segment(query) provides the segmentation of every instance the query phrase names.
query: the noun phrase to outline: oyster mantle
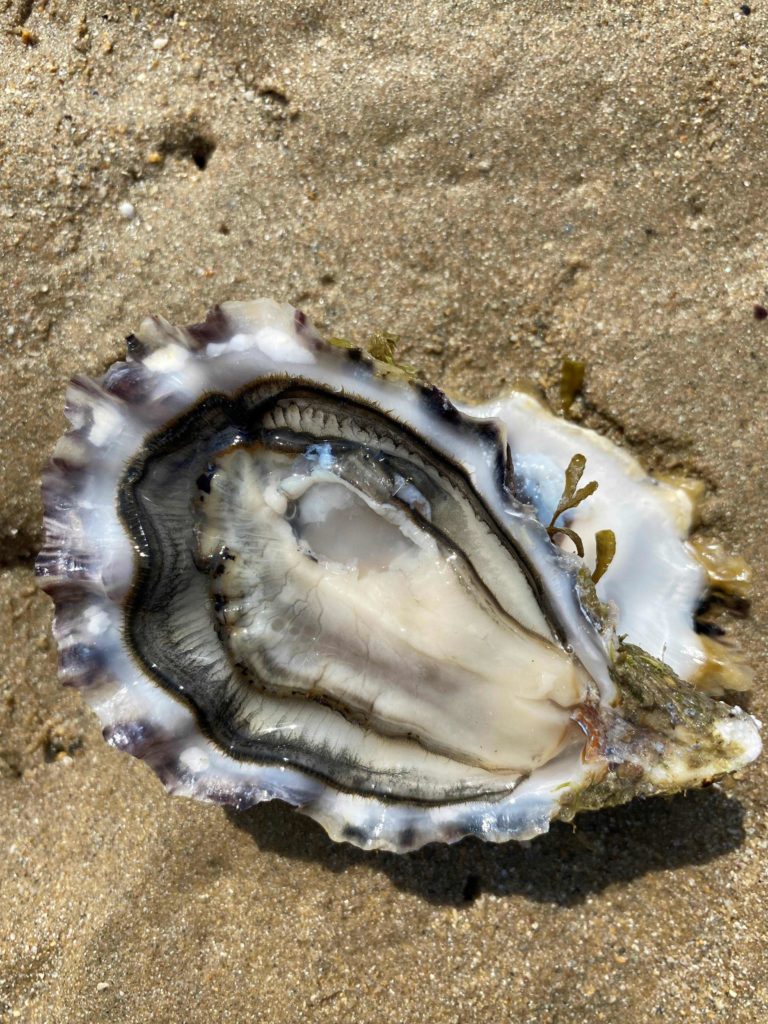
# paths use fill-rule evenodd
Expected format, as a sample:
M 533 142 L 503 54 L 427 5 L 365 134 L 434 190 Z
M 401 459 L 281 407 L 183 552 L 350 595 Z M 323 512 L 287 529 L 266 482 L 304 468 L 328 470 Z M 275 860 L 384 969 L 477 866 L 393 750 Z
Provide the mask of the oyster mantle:
M 44 481 L 47 541 L 36 566 L 42 586 L 54 597 L 62 679 L 81 688 L 101 719 L 108 742 L 148 761 L 171 791 L 240 807 L 279 797 L 319 820 L 332 836 L 369 848 L 403 850 L 473 834 L 493 841 L 530 838 L 579 810 L 698 785 L 748 764 L 760 751 L 758 724 L 745 712 L 710 699 L 649 653 L 619 639 L 581 561 L 554 544 L 533 507 L 535 486 L 521 486 L 503 422 L 461 411 L 440 391 L 391 364 L 321 340 L 302 312 L 264 300 L 217 306 L 204 323 L 184 329 L 154 317 L 129 339 L 129 359 L 112 367 L 101 381 L 74 380 L 69 395 L 70 432 L 60 440 Z

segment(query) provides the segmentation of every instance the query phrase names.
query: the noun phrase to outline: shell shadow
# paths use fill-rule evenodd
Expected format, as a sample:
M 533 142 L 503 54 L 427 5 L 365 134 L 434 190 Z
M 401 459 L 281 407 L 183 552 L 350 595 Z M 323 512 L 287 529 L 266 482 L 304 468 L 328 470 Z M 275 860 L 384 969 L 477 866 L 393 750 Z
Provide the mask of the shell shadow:
M 386 874 L 396 887 L 437 905 L 468 906 L 484 891 L 499 896 L 520 895 L 537 902 L 571 906 L 616 883 L 626 883 L 650 872 L 706 863 L 737 848 L 745 838 L 742 804 L 714 787 L 667 799 L 638 800 L 622 807 L 580 815 L 575 826 L 555 822 L 550 832 L 528 843 L 487 844 L 470 837 L 452 846 L 433 844 L 408 855 L 362 851 L 347 844 L 334 844 L 317 824 L 276 801 L 242 812 L 227 808 L 226 815 L 235 826 L 249 834 L 259 848 L 289 858 L 313 862 L 336 874 L 361 865 Z

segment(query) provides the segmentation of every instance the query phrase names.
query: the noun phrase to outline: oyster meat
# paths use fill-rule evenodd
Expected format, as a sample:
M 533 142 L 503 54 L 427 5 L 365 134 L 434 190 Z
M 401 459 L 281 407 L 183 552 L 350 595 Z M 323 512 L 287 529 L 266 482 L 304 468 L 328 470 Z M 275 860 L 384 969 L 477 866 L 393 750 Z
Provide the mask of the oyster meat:
M 706 677 L 712 691 L 746 683 L 739 667 L 715 674 L 694 628 L 694 611 L 707 586 L 705 569 L 685 542 L 690 519 L 682 490 L 651 480 L 612 444 L 550 415 L 533 399 L 519 395 L 493 407 L 461 409 L 436 388 L 394 364 L 319 337 L 302 312 L 262 300 L 216 307 L 204 323 L 184 329 L 154 317 L 129 339 L 129 356 L 98 381 L 73 380 L 67 412 L 73 429 L 60 440 L 44 481 L 47 540 L 36 565 L 42 586 L 54 597 L 62 679 L 83 689 L 112 744 L 147 760 L 171 791 L 242 807 L 273 798 L 285 800 L 319 820 L 332 836 L 367 848 L 412 849 L 432 840 L 530 838 L 577 811 L 701 784 L 750 763 L 760 751 L 759 726 L 749 714 L 711 698 L 692 683 Z M 649 498 L 626 497 L 635 512 L 608 526 L 618 535 L 616 560 L 595 589 L 589 540 L 617 505 L 580 505 L 568 514 L 588 542 L 584 560 L 568 550 L 564 536 L 547 529 L 571 455 L 585 451 L 602 487 L 623 498 L 631 484 Z

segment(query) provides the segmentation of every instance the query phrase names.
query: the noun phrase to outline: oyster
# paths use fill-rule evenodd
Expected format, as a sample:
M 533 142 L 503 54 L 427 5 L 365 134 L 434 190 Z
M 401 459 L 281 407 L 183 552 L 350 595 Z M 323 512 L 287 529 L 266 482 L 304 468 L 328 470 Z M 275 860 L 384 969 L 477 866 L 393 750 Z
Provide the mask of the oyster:
M 695 676 L 698 659 L 682 657 L 693 635 L 693 613 L 677 595 L 663 597 L 675 610 L 655 632 L 642 633 L 642 602 L 631 595 L 637 531 L 628 526 L 629 561 L 608 571 L 597 594 L 585 562 L 554 542 L 547 528 L 553 480 L 562 474 L 548 442 L 537 449 L 512 407 L 462 411 L 435 387 L 362 351 L 323 341 L 300 311 L 263 300 L 217 306 L 204 323 L 184 329 L 154 317 L 129 339 L 129 356 L 98 381 L 73 380 L 67 412 L 73 428 L 59 442 L 44 481 L 46 541 L 36 566 L 42 586 L 54 597 L 62 679 L 80 687 L 101 719 L 108 742 L 146 760 L 171 791 L 244 808 L 265 799 L 282 798 L 320 821 L 332 836 L 369 848 L 409 850 L 433 840 L 530 838 L 577 811 L 701 784 L 749 763 L 760 751 L 758 723 L 743 711 L 711 699 L 658 659 L 671 643 L 673 667 Z M 653 561 L 702 596 L 704 570 L 684 545 L 668 494 L 649 520 L 664 541 Z M 540 411 L 541 438 L 552 434 L 557 453 L 601 445 L 617 492 L 632 475 L 618 450 L 583 431 L 574 449 L 568 426 Z M 617 637 L 616 617 L 630 638 Z M 520 459 L 509 452 L 517 435 Z

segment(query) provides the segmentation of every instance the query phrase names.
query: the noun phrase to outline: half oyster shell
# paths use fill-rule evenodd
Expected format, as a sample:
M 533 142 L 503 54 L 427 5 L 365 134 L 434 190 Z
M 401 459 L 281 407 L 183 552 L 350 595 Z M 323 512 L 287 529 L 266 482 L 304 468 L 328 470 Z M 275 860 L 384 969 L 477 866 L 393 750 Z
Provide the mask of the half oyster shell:
M 546 488 L 546 472 L 519 477 L 501 420 L 463 413 L 438 389 L 362 351 L 325 342 L 293 307 L 262 301 L 217 306 L 203 324 L 183 329 L 155 317 L 129 339 L 129 361 L 115 364 L 100 382 L 74 380 L 67 411 L 73 428 L 59 443 L 44 481 L 46 543 L 36 565 L 42 586 L 54 597 L 62 679 L 83 689 L 111 743 L 148 761 L 171 791 L 242 807 L 280 797 L 319 820 L 332 836 L 369 848 L 403 850 L 473 834 L 494 841 L 529 838 L 576 811 L 700 784 L 751 762 L 760 750 L 758 724 L 747 713 L 706 697 L 651 654 L 617 637 L 611 611 L 599 600 L 584 562 L 555 545 L 533 506 Z

